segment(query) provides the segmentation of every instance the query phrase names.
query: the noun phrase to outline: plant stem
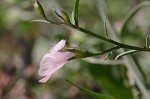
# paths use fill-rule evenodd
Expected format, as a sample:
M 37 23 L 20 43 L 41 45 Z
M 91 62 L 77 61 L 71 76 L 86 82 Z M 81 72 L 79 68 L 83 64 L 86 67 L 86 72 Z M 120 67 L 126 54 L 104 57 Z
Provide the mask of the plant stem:
M 116 46 L 114 47 L 113 47 L 102 52 L 92 54 L 94 55 L 92 56 L 100 55 L 110 52 L 114 50 L 120 49 L 120 46 Z
M 141 51 L 146 51 L 150 52 L 150 50 L 145 48 L 138 47 L 125 44 L 114 41 L 115 40 L 108 39 L 97 34 L 87 30 L 81 27 L 69 26 L 70 27 L 71 27 L 84 33 L 88 34 L 92 36 L 100 39 L 105 41 L 109 42 L 118 46 L 120 46 L 120 48 L 124 48 L 129 49 Z

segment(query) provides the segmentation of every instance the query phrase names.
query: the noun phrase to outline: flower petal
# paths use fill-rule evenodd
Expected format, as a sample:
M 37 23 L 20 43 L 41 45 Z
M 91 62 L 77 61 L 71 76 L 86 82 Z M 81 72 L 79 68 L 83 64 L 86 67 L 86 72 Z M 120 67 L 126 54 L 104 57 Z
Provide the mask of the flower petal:
M 60 50 L 65 46 L 66 40 L 62 40 L 59 42 L 50 49 L 49 52 L 53 55 Z
M 67 60 L 73 56 L 74 56 L 74 54 L 69 52 L 58 52 L 55 54 L 55 58 L 53 58 L 52 64 L 54 64 L 50 66 L 48 72 L 52 74 L 59 69 L 65 64 L 67 63 Z
M 52 63 L 53 59 L 52 61 L 53 56 L 52 58 L 51 54 L 47 53 L 48 54 L 45 54 L 41 61 L 40 65 L 39 74 L 41 76 L 45 76 L 49 74 L 48 69 L 49 71 L 49 67 L 53 65 L 53 61 Z
M 57 62 L 57 63 L 61 62 L 65 62 L 66 61 L 67 63 L 67 60 L 75 55 L 76 54 L 74 54 L 70 52 L 57 52 L 55 55 L 55 57 L 53 61 Z
M 44 83 L 48 81 L 51 76 L 52 75 L 48 75 L 46 76 L 40 80 L 39 81 L 39 82 Z
M 45 54 L 41 61 L 40 65 L 39 74 L 39 75 L 44 76 L 46 76 L 42 79 L 38 81 L 41 82 L 43 82 L 41 83 L 47 82 L 50 77 L 53 73 L 59 69 L 67 62 L 69 58 L 74 57 L 72 56 L 76 55 L 70 52 L 59 52 L 59 50 L 60 50 L 64 47 L 66 42 L 65 40 L 62 40 L 55 45 L 49 50 L 49 53 Z

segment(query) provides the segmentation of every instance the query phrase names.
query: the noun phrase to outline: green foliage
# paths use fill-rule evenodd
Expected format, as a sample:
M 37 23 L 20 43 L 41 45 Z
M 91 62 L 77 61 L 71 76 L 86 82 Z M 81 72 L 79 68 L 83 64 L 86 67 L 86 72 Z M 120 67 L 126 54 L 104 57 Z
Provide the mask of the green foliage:
M 76 87 L 86 94 L 94 98 L 95 99 L 116 99 L 111 96 L 100 94 L 85 88 L 81 87 L 78 86 L 74 84 L 68 80 L 65 80 Z
M 78 12 L 79 4 L 79 0 L 75 0 L 74 6 L 72 14 L 72 19 L 74 23 L 75 26 L 78 26 Z
M 149 71 L 150 58 L 148 53 L 143 53 L 142 51 L 150 51 L 149 44 L 149 20 L 149 9 L 144 9 L 140 15 L 137 14 L 140 10 L 150 5 L 150 1 L 145 1 L 140 3 L 136 0 L 126 1 L 128 0 L 118 0 L 114 1 L 110 0 L 93 0 L 95 1 L 105 2 L 96 8 L 96 4 L 91 0 L 80 0 L 80 10 L 79 7 L 79 0 L 49 0 L 44 1 L 38 0 L 33 0 L 35 5 L 36 10 L 45 20 L 40 19 L 34 15 L 32 7 L 32 3 L 30 1 L 10 0 L 1 0 L 0 3 L 0 58 L 0 80 L 2 81 L 0 85 L 7 85 L 4 83 L 8 82 L 7 86 L 3 86 L 2 87 L 0 98 L 16 99 L 18 94 L 20 98 L 28 98 L 43 99 L 44 95 L 51 99 L 89 99 L 92 97 L 98 99 L 133 99 L 133 94 L 139 93 L 138 99 L 142 97 L 142 98 L 149 99 L 149 86 L 148 88 L 150 76 Z M 48 50 L 49 46 L 62 38 L 67 40 L 67 44 L 76 45 L 80 48 L 78 49 L 68 49 L 68 51 L 73 52 L 78 55 L 74 58 L 79 58 L 92 57 L 90 56 L 102 55 L 102 60 L 99 61 L 99 56 L 96 57 L 95 61 L 101 63 L 99 64 L 91 63 L 83 61 L 80 63 L 78 60 L 70 62 L 69 71 L 66 67 L 65 69 L 70 73 L 74 72 L 70 78 L 82 84 L 89 85 L 90 80 L 83 76 L 85 73 L 80 71 L 87 69 L 86 74 L 90 74 L 92 75 L 91 79 L 98 82 L 98 87 L 101 91 L 101 93 L 84 88 L 69 82 L 87 95 L 86 96 L 75 89 L 71 87 L 63 80 L 68 74 L 62 70 L 61 72 L 53 76 L 51 80 L 47 83 L 42 85 L 43 84 L 38 83 L 39 78 L 36 73 L 42 56 Z M 136 54 L 136 58 L 133 54 L 134 62 L 131 57 L 124 57 L 117 61 L 109 60 L 103 61 L 104 57 L 106 56 L 101 54 L 110 53 L 108 56 L 113 54 L 112 58 L 116 57 L 116 59 L 123 56 L 131 54 L 135 52 L 140 52 L 136 50 L 142 50 L 141 53 Z M 129 82 L 126 77 L 127 71 L 124 66 L 125 64 L 128 68 L 133 74 L 132 76 L 135 82 L 135 86 L 133 86 L 134 92 L 130 87 Z M 65 25 L 71 27 L 71 28 L 58 27 L 54 25 L 37 23 L 32 24 L 29 20 L 36 19 L 32 22 L 39 22 L 50 23 L 58 25 Z M 110 18 L 111 22 L 117 30 L 122 30 L 118 33 L 114 34 L 110 28 L 109 20 Z M 49 7 L 55 7 L 59 13 L 62 11 L 61 15 L 55 11 L 55 13 L 47 10 L 53 9 Z M 102 64 L 108 63 L 111 64 L 115 64 L 121 61 L 121 65 L 99 65 Z M 135 7 L 129 13 L 129 8 L 133 7 L 132 1 L 137 1 L 136 3 L 134 2 Z M 135 15 L 143 17 L 143 20 L 137 20 Z M 118 40 L 112 36 L 121 33 L 122 37 L 118 35 Z M 136 21 L 143 21 L 144 19 L 145 23 L 137 24 Z M 109 19 L 103 24 L 104 18 L 105 20 L 107 15 Z M 106 16 L 102 11 L 104 8 L 107 13 Z M 20 94 L 15 90 L 21 88 Z M 16 71 L 11 70 L 11 67 L 15 67 Z M 127 13 L 127 15 L 124 19 L 122 24 L 122 19 Z M 17 76 L 21 77 L 18 79 L 13 79 Z M 72 22 L 70 16 L 72 10 Z M 100 9 L 101 12 L 98 13 L 97 9 Z M 51 20 L 52 18 L 58 21 L 58 22 Z M 53 13 L 58 17 L 54 18 Z M 82 32 L 88 34 L 88 35 L 81 34 Z M 121 42 L 125 39 L 128 42 Z M 98 17 L 102 15 L 102 20 Z M 91 89 L 95 88 L 95 85 L 90 88 Z M 15 72 L 12 76 L 11 71 Z M 99 39 L 93 39 L 92 37 L 95 37 Z M 13 84 L 12 85 L 12 81 L 17 82 Z M 79 20 L 79 13 L 80 15 L 80 23 Z M 125 50 L 129 48 L 131 50 Z M 94 60 L 92 58 L 90 62 Z M 74 8 L 73 5 L 73 1 L 74 1 Z M 20 95 L 21 92 L 23 96 Z M 79 31 L 75 31 L 75 29 Z M 122 47 L 124 51 L 122 51 Z M 42 4 L 41 6 L 40 1 Z M 140 46 L 142 47 L 135 47 Z
M 149 49 L 149 34 L 146 38 L 146 48 Z
M 108 66 L 104 65 L 94 64 L 88 62 L 84 62 L 83 61 L 82 66 L 85 66 L 93 76 L 106 91 L 117 99 L 133 99 L 133 95 L 130 87 L 128 86 L 130 85 L 126 86 L 124 82 L 126 78 L 121 77 L 123 76 L 117 77 L 116 77 L 112 71 L 113 67 L 114 69 L 118 67 L 114 66 Z M 119 72 L 116 69 L 115 73 Z M 121 68 L 125 68 L 123 67 L 118 68 L 121 70 Z M 121 75 L 120 73 L 119 75 Z

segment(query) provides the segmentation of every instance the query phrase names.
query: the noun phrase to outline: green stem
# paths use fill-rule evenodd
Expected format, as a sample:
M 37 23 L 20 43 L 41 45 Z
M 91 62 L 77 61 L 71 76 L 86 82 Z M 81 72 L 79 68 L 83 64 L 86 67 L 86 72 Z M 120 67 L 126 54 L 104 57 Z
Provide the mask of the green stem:
M 99 55 L 101 55 L 107 53 L 111 51 L 116 50 L 120 48 L 120 46 L 115 46 L 115 47 L 108 49 L 102 52 L 96 53 L 95 53 L 92 55 L 88 57 Z
M 75 56 L 69 59 L 70 60 L 82 58 L 85 58 L 95 56 L 104 54 L 115 50 L 120 49 L 120 46 L 116 46 L 114 47 L 113 47 L 109 49 L 105 50 L 102 52 L 97 52 L 95 53 L 84 50 L 72 49 L 64 49 L 66 50 L 75 54 L 77 54 Z
M 105 41 L 109 42 L 118 46 L 120 46 L 120 48 L 124 48 L 129 49 L 141 51 L 150 51 L 149 49 L 138 47 L 125 44 L 114 41 L 115 40 L 108 39 L 97 34 L 87 30 L 81 27 L 79 27 L 71 26 L 71 27 L 80 31 L 87 34 L 100 39 Z

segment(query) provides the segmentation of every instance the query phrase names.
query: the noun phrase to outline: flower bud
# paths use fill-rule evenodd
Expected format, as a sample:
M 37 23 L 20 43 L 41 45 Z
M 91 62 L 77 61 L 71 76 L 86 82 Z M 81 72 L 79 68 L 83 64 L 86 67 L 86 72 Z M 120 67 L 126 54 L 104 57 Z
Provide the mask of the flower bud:
M 44 10 L 41 4 L 36 0 L 35 1 L 33 4 L 34 7 L 38 14 L 45 18 L 46 20 L 47 18 L 44 11 Z
M 72 24 L 68 15 L 65 11 L 61 11 L 64 22 L 69 25 L 73 25 Z

